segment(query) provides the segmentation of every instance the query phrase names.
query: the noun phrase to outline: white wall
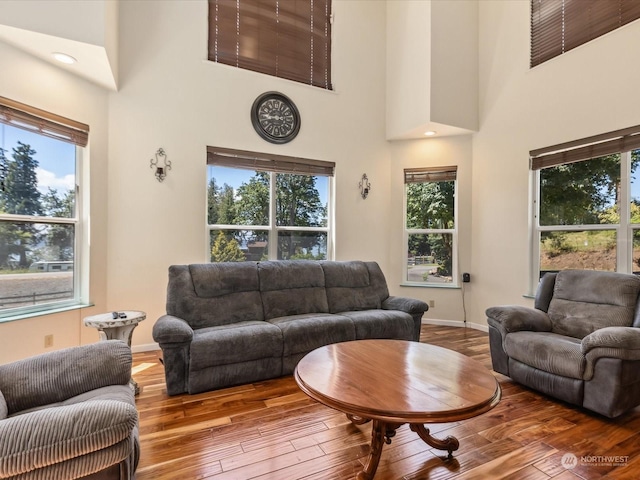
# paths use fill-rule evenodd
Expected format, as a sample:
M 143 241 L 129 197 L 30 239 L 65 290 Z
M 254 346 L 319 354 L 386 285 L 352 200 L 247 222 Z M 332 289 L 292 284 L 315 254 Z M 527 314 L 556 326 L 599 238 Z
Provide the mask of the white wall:
M 97 307 L 50 315 L 39 316 L 24 320 L 0 323 L 0 363 L 44 352 L 44 335 L 54 334 L 54 344 L 49 350 L 96 341 L 98 336 L 96 331 L 83 326 L 82 317 L 104 311 L 107 301 L 107 259 L 106 255 L 107 213 L 107 201 L 109 193 L 106 182 L 108 167 L 107 136 L 107 93 L 99 87 L 0 42 L 0 64 L 7 66 L 0 81 L 0 95 L 90 125 L 90 141 L 87 149 L 90 159 L 85 165 L 85 173 L 90 180 L 84 186 L 90 186 L 90 190 L 85 190 L 85 195 L 90 195 L 91 210 L 87 212 L 90 217 L 91 252 L 90 263 L 90 299 Z
M 207 2 L 165 2 L 127 1 L 120 4 L 120 91 L 109 98 L 109 169 L 108 296 L 110 309 L 140 309 L 148 312 L 148 318 L 133 334 L 135 344 L 151 344 L 153 323 L 165 310 L 168 265 L 206 261 L 206 145 L 305 157 L 336 162 L 336 259 L 376 260 L 388 269 L 389 238 L 386 234 L 389 211 L 388 160 L 384 138 L 385 4 L 381 2 L 338 1 L 334 5 L 333 92 L 206 61 L 207 29 Z M 254 132 L 249 113 L 256 96 L 271 90 L 281 91 L 295 102 L 302 116 L 301 131 L 293 142 L 279 146 L 265 142 Z M 157 182 L 148 163 L 158 148 L 163 146 L 173 166 L 163 183 Z M 357 182 L 366 172 L 373 187 L 368 199 L 361 199 Z
M 528 248 L 529 188 L 528 151 L 534 149 L 640 124 L 640 64 L 632 60 L 640 56 L 640 21 L 630 24 L 532 69 L 529 68 L 529 1 L 480 1 L 480 130 L 473 138 L 473 216 L 471 237 L 473 281 L 469 290 L 470 321 L 486 325 L 484 310 L 490 306 L 507 303 L 529 305 L 533 303 L 522 295 L 529 292 L 529 252 Z
M 484 1 L 479 3 L 479 132 L 471 136 L 385 142 L 385 49 L 386 3 L 377 1 L 335 0 L 333 92 L 206 62 L 207 2 L 150 2 L 141 0 L 120 3 L 119 73 L 121 90 L 111 93 L 0 43 L 0 59 L 8 68 L 0 80 L 1 95 L 90 124 L 91 228 L 91 298 L 94 308 L 0 324 L 0 363 L 42 351 L 44 334 L 56 333 L 55 348 L 98 340 L 96 332 L 81 325 L 83 316 L 110 310 L 142 309 L 149 315 L 133 334 L 134 347 L 141 348 L 152 343 L 151 330 L 155 319 L 164 312 L 168 265 L 175 263 L 200 262 L 206 260 L 205 204 L 206 194 L 205 148 L 209 145 L 294 155 L 336 162 L 336 258 L 340 259 L 378 260 L 386 274 L 391 293 L 436 301 L 426 318 L 462 321 L 464 314 L 461 289 L 400 287 L 404 247 L 402 243 L 402 169 L 409 167 L 458 164 L 460 221 L 460 267 L 473 275 L 464 290 L 467 321 L 484 327 L 484 309 L 496 304 L 532 304 L 522 295 L 528 292 L 529 150 L 640 123 L 640 65 L 629 60 L 640 55 L 640 23 L 636 22 L 535 68 L 529 69 L 529 1 Z M 261 140 L 250 125 L 249 112 L 253 99 L 266 90 L 279 90 L 295 100 L 303 119 L 299 136 L 288 145 L 274 146 Z M 164 183 L 157 182 L 148 164 L 158 147 L 164 147 L 174 165 Z M 361 199 L 357 183 L 366 172 L 373 187 L 367 200 Z

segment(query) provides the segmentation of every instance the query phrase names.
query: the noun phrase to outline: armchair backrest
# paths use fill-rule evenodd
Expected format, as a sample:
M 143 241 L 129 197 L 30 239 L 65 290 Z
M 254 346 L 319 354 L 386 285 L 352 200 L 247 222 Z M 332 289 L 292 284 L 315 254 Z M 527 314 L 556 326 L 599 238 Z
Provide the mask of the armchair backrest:
M 634 326 L 638 300 L 640 292 L 640 278 L 634 275 L 612 272 L 585 270 L 565 270 L 557 273 L 553 287 L 553 294 L 549 303 L 547 312 L 552 324 L 552 332 L 581 339 L 595 330 L 609 326 Z M 544 288 L 539 288 L 539 294 L 543 297 L 548 290 L 548 285 Z

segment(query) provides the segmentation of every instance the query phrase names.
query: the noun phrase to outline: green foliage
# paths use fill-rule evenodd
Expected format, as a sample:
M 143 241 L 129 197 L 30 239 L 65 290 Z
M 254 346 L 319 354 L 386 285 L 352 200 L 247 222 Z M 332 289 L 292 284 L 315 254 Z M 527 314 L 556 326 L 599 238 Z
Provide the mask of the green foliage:
M 233 238 L 228 239 L 222 231 L 220 231 L 217 236 L 212 248 L 211 257 L 212 262 L 240 262 L 245 261 L 245 256 L 240 247 L 237 241 Z
M 210 180 L 208 188 L 208 224 L 230 225 L 269 226 L 270 190 L 270 174 L 266 172 L 256 172 L 247 182 L 242 183 L 234 194 L 233 188 L 226 184 L 222 187 L 218 186 L 215 177 Z M 280 226 L 314 227 L 327 226 L 327 207 L 322 204 L 316 185 L 316 178 L 308 175 L 276 174 L 275 223 Z M 324 253 L 315 255 L 311 252 L 316 249 L 323 253 L 327 238 L 314 232 L 296 232 L 291 234 L 285 233 L 278 236 L 278 256 L 282 259 L 305 258 L 324 258 Z M 233 232 L 238 245 L 244 245 L 254 242 L 263 242 L 268 240 L 268 234 L 266 230 L 259 229 L 255 231 L 244 231 L 238 230 Z
M 420 183 L 411 183 L 407 185 L 407 228 L 414 229 L 453 229 L 455 216 L 455 181 L 436 181 Z M 436 274 L 444 276 L 452 275 L 453 236 L 449 234 L 409 234 L 408 249 L 410 254 L 414 256 L 433 256 L 438 264 Z

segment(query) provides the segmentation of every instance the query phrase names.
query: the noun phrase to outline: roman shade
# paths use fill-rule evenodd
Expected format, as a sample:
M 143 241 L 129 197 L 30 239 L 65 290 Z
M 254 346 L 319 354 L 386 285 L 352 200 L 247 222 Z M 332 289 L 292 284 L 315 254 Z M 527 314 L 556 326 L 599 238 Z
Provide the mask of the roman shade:
M 636 0 L 531 0 L 531 67 L 535 66 L 640 18 L 640 2 Z
M 207 147 L 207 164 L 235 168 L 242 168 L 257 171 L 261 171 L 305 175 L 334 176 L 335 163 L 333 162 L 270 154 L 214 147 Z
M 208 60 L 291 80 L 331 90 L 331 0 L 209 0 L 209 29 Z
M 89 126 L 85 124 L 15 101 L 9 99 L 4 97 L 0 97 L 0 123 L 5 124 L 33 132 L 52 138 L 77 145 L 81 147 L 86 147 L 88 142 Z
M 404 184 L 415 183 L 447 181 L 452 181 L 456 180 L 457 172 L 457 166 L 445 166 L 441 167 L 434 167 L 414 168 L 404 169 Z
M 532 170 L 536 170 L 553 166 L 581 161 L 632 150 L 640 148 L 640 125 L 586 138 L 530 151 L 530 166 Z

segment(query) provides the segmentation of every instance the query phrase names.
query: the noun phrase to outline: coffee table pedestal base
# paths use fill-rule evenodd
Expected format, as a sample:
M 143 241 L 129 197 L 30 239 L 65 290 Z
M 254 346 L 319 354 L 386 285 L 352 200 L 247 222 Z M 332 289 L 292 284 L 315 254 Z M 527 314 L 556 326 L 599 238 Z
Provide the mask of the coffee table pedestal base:
M 390 444 L 392 437 L 394 437 L 398 428 L 404 424 L 400 423 L 389 423 L 378 420 L 373 420 L 371 445 L 370 452 L 363 469 L 357 476 L 357 480 L 372 480 L 378 467 L 384 444 Z M 448 460 L 453 458 L 452 452 L 459 448 L 459 442 L 454 436 L 449 436 L 444 439 L 439 439 L 432 436 L 427 428 L 422 424 L 410 424 L 410 429 L 418 434 L 421 439 L 431 447 L 448 452 Z M 370 421 L 361 417 L 357 417 L 350 415 L 346 415 L 354 424 L 358 425 L 366 423 Z

